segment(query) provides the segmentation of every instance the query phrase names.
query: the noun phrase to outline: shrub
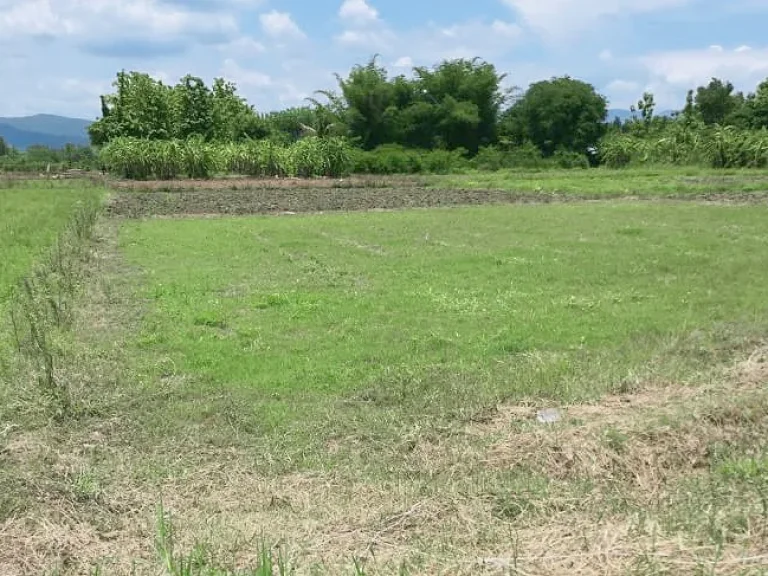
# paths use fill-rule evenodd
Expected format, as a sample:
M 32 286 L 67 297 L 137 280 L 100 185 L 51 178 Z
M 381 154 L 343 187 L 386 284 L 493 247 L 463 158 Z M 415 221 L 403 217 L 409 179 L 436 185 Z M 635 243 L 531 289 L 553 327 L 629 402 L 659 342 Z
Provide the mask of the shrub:
M 590 167 L 588 158 L 583 154 L 574 151 L 566 150 L 557 150 L 553 156 L 553 161 L 559 168 L 568 169 L 576 169 L 574 168 L 586 169 Z

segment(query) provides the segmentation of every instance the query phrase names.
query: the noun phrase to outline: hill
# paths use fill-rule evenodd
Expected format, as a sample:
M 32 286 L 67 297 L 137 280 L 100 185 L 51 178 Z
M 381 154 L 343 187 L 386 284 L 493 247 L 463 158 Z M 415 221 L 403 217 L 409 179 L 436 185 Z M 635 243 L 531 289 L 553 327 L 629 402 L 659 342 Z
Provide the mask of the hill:
M 87 129 L 91 122 L 87 120 L 46 114 L 39 114 L 25 117 L 0 117 L 0 136 L 9 144 L 15 148 L 23 150 L 33 145 L 42 145 L 54 148 L 60 148 L 68 143 L 80 145 L 90 144 Z

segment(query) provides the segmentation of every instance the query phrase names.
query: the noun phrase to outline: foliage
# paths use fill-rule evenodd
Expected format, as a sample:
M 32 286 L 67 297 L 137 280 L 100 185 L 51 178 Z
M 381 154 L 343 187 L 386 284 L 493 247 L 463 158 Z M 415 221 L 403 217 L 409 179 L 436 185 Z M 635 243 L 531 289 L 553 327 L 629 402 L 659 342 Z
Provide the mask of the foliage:
M 707 86 L 701 86 L 697 88 L 694 103 L 695 109 L 705 124 L 709 125 L 722 124 L 739 108 L 744 104 L 744 96 L 740 93 L 734 94 L 734 85 L 730 82 L 726 82 L 713 77 Z
M 717 168 L 762 168 L 768 165 L 768 130 L 750 131 L 728 126 L 715 125 L 711 127 L 696 125 L 687 126 L 681 123 L 676 123 L 667 130 L 653 138 L 647 138 L 626 134 L 612 134 L 603 139 L 600 144 L 600 155 L 606 166 L 613 168 L 623 167 L 633 164 L 699 165 Z
M 22 152 L 9 146 L 6 155 L 0 155 L 0 172 L 40 172 L 57 171 L 75 168 L 86 169 L 96 168 L 98 164 L 96 154 L 90 146 L 78 146 L 69 144 L 61 149 L 53 149 L 46 146 L 31 146 Z
M 221 171 L 263 176 L 338 175 L 350 171 L 377 174 L 410 173 L 458 173 L 470 168 L 485 170 L 544 167 L 581 168 L 602 163 L 610 167 L 644 164 L 763 167 L 765 136 L 761 130 L 768 128 L 768 79 L 747 95 L 735 91 L 732 83 L 714 78 L 706 85 L 689 90 L 683 110 L 672 117 L 656 115 L 656 97 L 646 90 L 631 109 L 639 113 L 629 120 L 606 122 L 606 98 L 588 83 L 565 76 L 534 83 L 516 99 L 500 87 L 505 76 L 480 58 L 445 60 L 432 67 L 414 67 L 412 76 L 390 76 L 374 55 L 366 64 L 353 66 L 346 77 L 336 75 L 338 91 L 320 91 L 303 106 L 259 114 L 238 94 L 236 85 L 217 77 L 209 88 L 202 79 L 188 75 L 172 86 L 141 72 L 119 72 L 114 83 L 115 93 L 102 96 L 102 117 L 89 128 L 93 145 L 106 147 L 101 156 L 110 170 L 132 178 L 208 177 Z M 7 147 L 0 165 L 28 169 L 95 164 L 81 149 L 68 148 L 56 159 L 40 160 L 45 155 L 31 148 L 23 159 Z
M 367 64 L 354 66 L 346 79 L 337 75 L 339 93 L 328 91 L 319 92 L 328 99 L 325 105 L 313 98 L 314 112 L 327 125 L 335 126 L 367 151 L 386 144 L 395 144 L 410 148 L 444 148 L 450 150 L 465 149 L 474 155 L 481 146 L 493 144 L 496 138 L 496 127 L 500 108 L 505 99 L 499 85 L 505 76 L 497 74 L 494 66 L 479 59 L 461 59 L 445 61 L 432 68 L 415 67 L 413 80 L 400 76 L 390 79 L 385 68 L 378 64 L 375 56 Z
M 126 138 L 116 138 L 103 148 L 100 157 L 108 171 L 129 179 L 173 179 L 182 176 L 193 178 L 208 178 L 223 172 L 262 177 L 272 176 L 337 177 L 348 173 L 351 167 L 351 159 L 349 146 L 344 139 L 310 137 L 304 138 L 288 146 L 282 145 L 266 140 L 224 144 L 206 141 L 198 136 L 183 140 L 157 140 Z
M 236 86 L 220 78 L 215 79 L 211 89 L 199 78 L 187 75 L 174 86 L 169 86 L 145 73 L 121 71 L 113 84 L 117 93 L 101 96 L 102 118 L 90 125 L 89 132 L 92 143 L 97 146 L 104 145 L 116 138 L 128 137 L 155 140 L 184 139 L 195 136 L 208 141 L 240 141 L 247 138 L 260 138 L 268 135 L 268 128 L 251 106 L 238 96 Z
M 531 142 L 536 145 L 544 156 L 552 156 L 558 148 L 585 153 L 588 147 L 596 144 L 606 129 L 604 122 L 607 112 L 607 103 L 605 97 L 597 93 L 592 85 L 566 76 L 532 84 L 525 93 L 502 117 L 500 130 L 502 135 L 517 143 Z
M 387 144 L 370 151 L 357 150 L 352 154 L 352 171 L 356 173 L 381 175 L 402 174 L 418 174 L 423 173 L 444 174 L 460 172 L 465 170 L 469 167 L 469 163 L 465 156 L 466 151 L 460 150 L 428 150 L 408 148 L 395 144 Z

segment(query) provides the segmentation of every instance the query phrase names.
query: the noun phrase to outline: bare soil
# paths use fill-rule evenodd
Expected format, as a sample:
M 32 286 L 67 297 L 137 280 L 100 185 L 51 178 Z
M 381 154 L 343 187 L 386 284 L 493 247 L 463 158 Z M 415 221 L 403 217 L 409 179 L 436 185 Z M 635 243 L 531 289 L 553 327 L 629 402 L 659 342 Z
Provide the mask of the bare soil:
M 284 187 L 280 188 L 254 188 L 245 190 L 185 190 L 174 192 L 121 192 L 116 195 L 107 210 L 111 215 L 137 218 L 154 216 L 218 214 L 242 215 L 267 213 L 345 211 L 387 209 L 440 207 L 466 205 L 503 204 L 529 202 L 566 201 L 569 197 L 538 194 L 511 194 L 507 192 L 487 190 L 443 190 L 420 188 L 318 188 Z

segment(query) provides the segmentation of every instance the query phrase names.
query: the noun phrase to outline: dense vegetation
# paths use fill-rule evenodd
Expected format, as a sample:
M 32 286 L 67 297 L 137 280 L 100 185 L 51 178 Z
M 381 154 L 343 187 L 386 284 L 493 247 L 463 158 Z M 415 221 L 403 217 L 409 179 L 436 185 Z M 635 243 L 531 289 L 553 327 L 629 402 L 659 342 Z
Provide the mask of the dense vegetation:
M 460 172 L 468 169 L 531 168 L 554 166 L 569 168 L 603 164 L 614 167 L 643 164 L 693 165 L 715 167 L 763 167 L 768 165 L 768 79 L 746 96 L 729 82 L 717 79 L 689 91 L 684 109 L 671 117 L 656 117 L 654 95 L 644 92 L 628 122 L 607 119 L 607 100 L 590 84 L 567 76 L 536 82 L 523 91 L 501 88 L 505 75 L 481 59 L 446 60 L 431 68 L 414 67 L 412 77 L 392 76 L 375 59 L 352 68 L 346 78 L 337 75 L 338 89 L 318 92 L 305 106 L 260 114 L 240 96 L 234 84 L 218 77 L 210 87 L 201 79 L 188 75 L 172 86 L 139 72 L 119 72 L 114 83 L 115 93 L 101 96 L 102 117 L 88 128 L 92 143 L 100 151 L 99 166 L 131 178 L 206 177 L 223 171 L 255 175 L 340 175 L 350 172 L 378 173 Z M 73 147 L 61 152 L 31 150 L 23 155 L 0 143 L 0 168 L 39 170 L 42 164 L 94 166 L 95 158 L 91 152 Z M 59 157 L 40 161 L 41 152 Z

